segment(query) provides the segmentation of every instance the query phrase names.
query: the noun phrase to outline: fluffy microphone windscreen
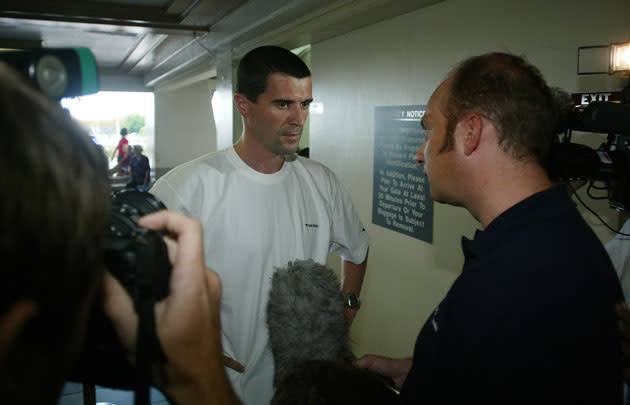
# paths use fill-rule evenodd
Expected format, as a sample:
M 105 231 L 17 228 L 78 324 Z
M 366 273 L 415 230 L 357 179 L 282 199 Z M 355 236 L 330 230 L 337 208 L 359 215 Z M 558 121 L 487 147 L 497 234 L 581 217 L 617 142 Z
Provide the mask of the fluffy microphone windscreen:
M 312 360 L 327 360 L 354 361 L 354 356 L 350 348 L 348 327 L 345 315 L 345 306 L 338 279 L 332 270 L 311 260 L 295 260 L 274 273 L 267 309 L 267 321 L 272 352 L 274 357 L 275 369 L 274 384 L 278 384 L 285 377 L 298 367 L 302 362 Z

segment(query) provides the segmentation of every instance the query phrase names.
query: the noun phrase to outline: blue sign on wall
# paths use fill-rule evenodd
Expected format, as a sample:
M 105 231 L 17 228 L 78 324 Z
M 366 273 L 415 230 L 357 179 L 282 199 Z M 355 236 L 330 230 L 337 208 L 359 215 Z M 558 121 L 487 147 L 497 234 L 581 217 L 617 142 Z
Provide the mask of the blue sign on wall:
M 412 159 L 423 142 L 425 134 L 420 122 L 426 110 L 426 106 L 413 105 L 415 106 L 393 106 L 375 107 L 375 130 L 372 222 L 388 229 L 431 243 L 433 234 L 433 201 L 430 197 L 428 181 L 422 168 L 418 167 Z

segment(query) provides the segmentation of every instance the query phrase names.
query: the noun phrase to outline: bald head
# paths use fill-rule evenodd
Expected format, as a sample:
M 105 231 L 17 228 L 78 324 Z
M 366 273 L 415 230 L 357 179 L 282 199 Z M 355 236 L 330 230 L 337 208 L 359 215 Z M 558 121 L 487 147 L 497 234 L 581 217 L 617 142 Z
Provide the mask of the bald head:
M 538 69 L 521 57 L 503 53 L 490 53 L 467 59 L 457 66 L 449 77 L 437 90 L 448 92 L 444 107 L 447 120 L 447 131 L 449 135 L 445 142 L 445 148 L 452 148 L 452 134 L 456 125 L 466 114 L 476 113 L 490 120 L 496 128 L 499 145 L 516 159 L 534 161 L 543 165 L 547 160 L 552 139 L 554 126 L 557 119 L 550 89 Z

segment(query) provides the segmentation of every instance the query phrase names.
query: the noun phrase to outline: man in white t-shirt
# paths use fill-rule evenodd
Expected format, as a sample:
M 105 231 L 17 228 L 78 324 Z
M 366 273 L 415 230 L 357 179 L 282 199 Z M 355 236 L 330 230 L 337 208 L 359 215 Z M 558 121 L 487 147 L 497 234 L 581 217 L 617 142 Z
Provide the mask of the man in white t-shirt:
M 329 251 L 338 253 L 343 261 L 342 291 L 348 302 L 347 317 L 351 323 L 358 308 L 358 298 L 366 268 L 369 238 L 348 195 L 332 171 L 318 162 L 297 156 L 296 152 L 312 98 L 312 84 L 309 69 L 296 55 L 282 48 L 271 46 L 258 47 L 246 55 L 239 65 L 234 102 L 243 119 L 244 129 L 242 136 L 233 147 L 203 156 L 174 169 L 159 179 L 151 191 L 171 209 L 198 219 L 204 226 L 204 249 L 206 265 L 218 273 L 222 280 L 223 292 L 221 313 L 224 348 L 231 381 L 237 393 L 246 404 L 268 404 L 273 395 L 273 362 L 266 323 L 266 308 L 273 272 L 296 259 L 312 259 L 325 265 Z M 244 370 L 236 371 L 241 362 Z

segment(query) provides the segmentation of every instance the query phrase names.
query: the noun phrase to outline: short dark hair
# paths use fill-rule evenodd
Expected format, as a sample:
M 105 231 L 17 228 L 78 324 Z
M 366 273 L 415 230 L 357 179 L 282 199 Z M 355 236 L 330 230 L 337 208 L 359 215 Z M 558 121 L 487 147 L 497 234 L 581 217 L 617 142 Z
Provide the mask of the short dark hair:
M 250 101 L 256 103 L 259 95 L 263 93 L 266 89 L 268 76 L 273 73 L 280 73 L 300 79 L 311 76 L 311 72 L 305 63 L 296 55 L 290 51 L 280 47 L 274 46 L 262 46 L 252 50 L 245 55 L 239 64 L 237 72 L 237 78 L 236 93 L 244 94 Z
M 519 160 L 534 159 L 543 166 L 547 160 L 557 118 L 557 110 L 554 106 L 551 91 L 539 70 L 522 57 L 504 53 L 489 53 L 464 60 L 451 75 L 452 81 L 445 107 L 445 113 L 447 120 L 447 136 L 443 151 L 452 148 L 453 134 L 456 125 L 466 114 L 475 112 L 492 121 L 497 131 L 498 141 L 504 150 Z
M 4 192 L 0 204 L 0 255 L 5 263 L 2 267 L 0 289 L 0 316 L 21 299 L 32 300 L 37 306 L 37 312 L 24 326 L 0 360 L 0 397 L 10 403 L 56 403 L 67 372 L 76 353 L 82 329 L 81 318 L 86 312 L 90 295 L 97 287 L 103 271 L 103 247 L 109 211 L 109 187 L 107 177 L 107 159 L 85 132 L 62 108 L 28 86 L 7 65 L 0 63 L 0 138 L 0 189 Z
M 120 132 L 121 137 L 122 136 L 126 136 L 128 133 L 128 132 L 127 128 L 122 128 Z
M 270 405 L 308 405 L 331 404 L 361 404 L 370 403 L 386 405 L 399 403 L 397 394 L 388 387 L 383 379 L 367 369 L 361 369 L 350 363 L 340 361 L 318 360 L 311 360 L 303 363 L 292 373 L 287 376 L 279 385 L 272 400 Z

